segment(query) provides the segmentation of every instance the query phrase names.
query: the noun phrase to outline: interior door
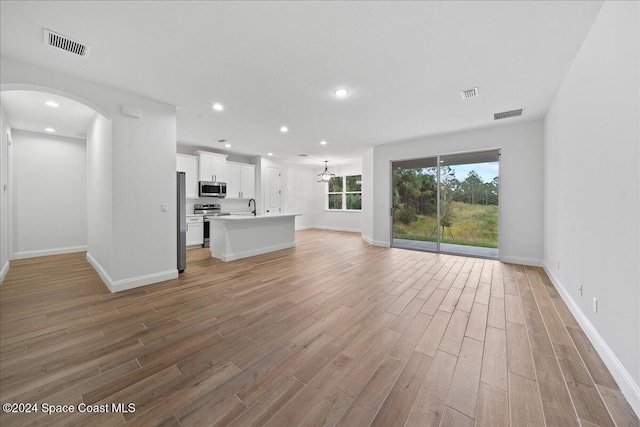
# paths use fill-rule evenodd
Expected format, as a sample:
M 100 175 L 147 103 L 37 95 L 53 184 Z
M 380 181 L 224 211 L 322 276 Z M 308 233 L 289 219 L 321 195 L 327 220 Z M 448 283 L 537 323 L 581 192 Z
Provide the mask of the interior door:
M 279 168 L 271 167 L 266 167 L 266 174 L 265 197 L 265 211 L 269 214 L 274 214 L 281 213 L 281 172 Z

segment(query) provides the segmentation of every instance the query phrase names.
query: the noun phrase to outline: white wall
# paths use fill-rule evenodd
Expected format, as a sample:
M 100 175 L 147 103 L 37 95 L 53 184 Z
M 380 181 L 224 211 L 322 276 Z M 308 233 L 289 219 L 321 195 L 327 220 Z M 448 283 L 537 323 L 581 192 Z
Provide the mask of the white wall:
M 326 190 L 327 184 L 317 182 L 317 175 L 324 171 L 324 167 L 313 171 L 312 181 L 315 194 L 314 209 L 316 213 L 315 224 L 315 228 L 343 231 L 358 232 L 362 232 L 363 228 L 362 222 L 363 216 L 362 211 L 330 211 L 326 210 Z M 349 164 L 329 166 L 329 171 L 337 176 L 354 175 L 362 175 L 362 162 Z
M 640 19 L 639 3 L 635 2 L 605 2 L 555 98 L 545 120 L 545 225 L 544 264 L 592 340 L 636 411 L 640 413 L 640 285 L 640 210 L 639 203 L 640 185 L 639 70 L 640 52 L 638 23 Z M 599 309 L 597 314 L 592 311 L 592 300 L 598 297 Z M 583 284 L 584 293 L 581 297 L 576 288 Z M 614 357 L 606 356 L 610 350 Z
M 87 131 L 87 239 L 88 254 L 106 271 L 112 271 L 113 228 L 112 165 L 112 130 L 111 121 L 97 112 Z
M 373 245 L 373 197 L 371 196 L 362 199 L 362 238 L 369 243 Z M 370 148 L 362 157 L 362 173 L 363 177 L 362 186 L 363 194 L 372 195 L 373 191 L 374 149 Z
M 315 214 L 313 205 L 312 176 L 312 170 L 303 166 L 288 164 L 277 159 L 261 157 L 256 157 L 252 163 L 256 163 L 256 198 L 258 211 L 265 212 L 265 201 L 264 197 L 266 185 L 266 172 L 268 167 L 272 167 L 279 168 L 281 172 L 281 200 L 282 212 L 287 213 L 299 213 L 303 215 L 295 218 L 295 225 L 296 229 L 308 228 L 314 224 Z
M 87 203 L 86 144 L 85 140 L 17 130 L 12 131 L 13 149 L 14 199 L 13 207 L 15 220 L 13 225 L 15 258 L 21 258 L 82 251 L 86 250 L 87 236 Z
M 9 237 L 10 233 L 9 222 L 9 209 L 8 211 L 9 199 L 8 183 L 9 181 L 9 159 L 8 134 L 10 133 L 9 120 L 0 104 L 0 284 L 9 270 L 10 250 L 10 246 Z
M 489 128 L 432 137 L 406 142 L 377 146 L 373 149 L 373 170 L 365 168 L 363 182 L 373 182 L 373 186 L 365 185 L 364 199 L 372 197 L 373 231 L 373 243 L 387 247 L 390 243 L 390 227 L 391 161 L 418 158 L 441 154 L 497 148 L 501 148 L 500 171 L 500 257 L 503 261 L 537 265 L 541 265 L 543 248 L 543 121 L 529 121 Z
M 317 224 L 317 212 L 315 208 L 315 190 L 319 184 L 315 183 L 316 177 L 312 168 L 289 164 L 284 166 L 284 174 L 286 181 L 283 181 L 283 188 L 284 200 L 283 211 L 289 213 L 301 213 L 302 215 L 295 218 L 296 229 L 300 229 L 311 228 Z
M 175 183 L 176 147 L 176 112 L 173 106 L 120 90 L 2 57 L 0 64 L 0 76 L 3 90 L 31 85 L 49 88 L 95 107 L 112 121 L 112 264 L 108 270 L 104 269 L 102 276 L 112 290 L 121 290 L 177 277 L 176 220 L 176 187 Z M 140 108 L 144 114 L 138 119 L 123 116 L 120 111 L 122 105 L 130 105 Z M 168 212 L 161 212 L 160 207 L 162 203 L 168 204 Z

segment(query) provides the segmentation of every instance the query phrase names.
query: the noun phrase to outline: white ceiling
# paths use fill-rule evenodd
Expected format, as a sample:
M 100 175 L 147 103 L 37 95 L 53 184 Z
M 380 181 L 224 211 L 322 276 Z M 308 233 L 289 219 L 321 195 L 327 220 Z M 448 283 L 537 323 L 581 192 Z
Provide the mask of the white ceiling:
M 298 154 L 308 153 L 307 163 L 326 158 L 333 162 L 361 155 L 370 146 L 436 134 L 540 118 L 546 112 L 600 8 L 602 1 L 542 2 L 535 1 L 457 2 L 197 2 L 23 2 L 1 1 L 1 55 L 138 93 L 178 107 L 178 142 L 184 144 L 223 149 L 219 139 L 227 139 L 238 154 L 263 155 L 269 152 L 288 161 L 305 162 Z M 82 58 L 42 44 L 43 27 L 93 46 L 89 58 Z M 524 116 L 494 122 L 492 114 L 524 107 Z M 459 91 L 478 86 L 480 97 L 462 101 Z M 331 91 L 340 85 L 352 89 L 349 98 L 338 100 Z M 216 114 L 211 108 L 212 102 L 223 102 L 225 110 Z M 286 135 L 279 131 L 281 124 L 290 127 Z
M 11 128 L 42 133 L 46 133 L 45 128 L 49 127 L 55 129 L 54 135 L 86 139 L 86 132 L 96 112 L 83 104 L 65 97 L 35 91 L 13 90 L 1 92 L 0 99 L 2 105 L 11 121 Z M 60 107 L 52 107 L 45 105 L 49 100 L 57 103 Z

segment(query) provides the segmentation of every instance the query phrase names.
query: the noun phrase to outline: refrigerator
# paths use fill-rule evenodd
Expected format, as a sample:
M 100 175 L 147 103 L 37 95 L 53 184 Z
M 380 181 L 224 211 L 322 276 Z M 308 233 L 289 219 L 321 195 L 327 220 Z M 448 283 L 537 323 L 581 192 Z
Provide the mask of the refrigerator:
M 186 197 L 185 188 L 186 174 L 183 172 L 177 172 L 177 268 L 180 274 L 186 269 L 186 233 L 187 229 L 186 218 Z

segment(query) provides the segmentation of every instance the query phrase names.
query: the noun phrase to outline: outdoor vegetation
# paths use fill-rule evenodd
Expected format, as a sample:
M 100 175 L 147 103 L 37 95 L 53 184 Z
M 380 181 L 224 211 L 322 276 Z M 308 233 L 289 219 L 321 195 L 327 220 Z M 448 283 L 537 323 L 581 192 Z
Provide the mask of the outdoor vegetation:
M 331 178 L 328 183 L 327 193 L 328 197 L 328 209 L 333 210 L 361 210 L 362 202 L 362 180 L 361 175 L 355 175 L 351 176 L 339 176 Z
M 473 170 L 462 180 L 457 179 L 453 167 L 440 167 L 441 178 L 441 217 L 440 230 L 442 243 L 447 243 L 495 248 L 498 246 L 498 177 L 487 183 Z M 422 169 L 398 169 L 393 171 L 393 203 L 394 209 L 393 234 L 394 238 L 437 242 L 437 168 L 424 168 Z

